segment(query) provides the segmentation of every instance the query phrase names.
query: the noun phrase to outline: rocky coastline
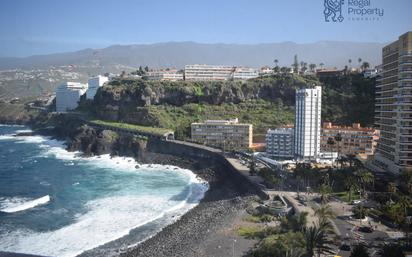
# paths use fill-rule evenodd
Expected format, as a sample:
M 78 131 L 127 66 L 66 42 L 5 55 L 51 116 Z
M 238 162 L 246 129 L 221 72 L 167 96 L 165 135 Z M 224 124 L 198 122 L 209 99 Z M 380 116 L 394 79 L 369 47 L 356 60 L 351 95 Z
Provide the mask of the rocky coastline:
M 53 137 L 67 142 L 67 151 L 80 151 L 87 156 L 110 154 L 118 156 L 130 156 L 135 158 L 138 162 L 147 164 L 152 163 L 167 165 L 172 165 L 191 170 L 198 176 L 209 183 L 209 189 L 198 205 L 189 211 L 174 223 L 167 226 L 150 238 L 133 247 L 126 250 L 119 249 L 118 255 L 123 257 L 136 256 L 155 257 L 164 256 L 209 256 L 218 249 L 211 249 L 205 242 L 214 238 L 217 229 L 230 225 L 232 220 L 245 209 L 251 199 L 258 197 L 254 190 L 250 190 L 236 179 L 230 177 L 226 167 L 217 161 L 213 161 L 208 158 L 202 158 L 182 157 L 179 153 L 173 154 L 166 154 L 152 151 L 147 147 L 148 141 L 132 139 L 127 135 L 121 135 L 109 130 L 97 130 L 74 120 L 60 119 L 54 122 L 53 127 L 47 126 L 33 126 L 37 133 Z M 94 249 L 79 256 L 94 256 L 89 253 L 97 253 Z M 113 256 L 112 252 L 108 255 L 104 252 L 99 252 L 99 256 Z M 223 249 L 231 249 L 229 245 Z

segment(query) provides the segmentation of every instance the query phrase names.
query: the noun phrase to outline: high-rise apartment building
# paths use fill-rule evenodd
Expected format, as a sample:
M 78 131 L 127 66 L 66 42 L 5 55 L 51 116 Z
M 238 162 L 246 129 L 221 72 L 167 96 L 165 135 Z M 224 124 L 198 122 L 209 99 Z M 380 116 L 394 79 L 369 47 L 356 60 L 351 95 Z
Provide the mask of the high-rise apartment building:
M 398 173 L 406 169 L 412 169 L 412 32 L 408 32 L 400 36 L 398 40 L 384 47 L 382 51 L 382 69 L 381 76 L 376 87 L 375 116 L 375 125 L 380 131 L 380 139 L 378 143 L 375 157 L 373 164 L 378 170 L 387 172 Z
M 321 121 L 321 104 L 322 88 L 319 86 L 311 88 L 301 89 L 296 91 L 296 101 L 294 142 L 295 159 L 309 161 L 319 159 L 320 149 Z
M 239 123 L 237 117 L 236 119 L 226 120 L 208 120 L 203 123 L 191 123 L 191 137 L 192 141 L 202 144 L 219 147 L 226 150 L 246 150 L 252 146 L 252 139 L 253 135 L 252 124 L 245 124 Z

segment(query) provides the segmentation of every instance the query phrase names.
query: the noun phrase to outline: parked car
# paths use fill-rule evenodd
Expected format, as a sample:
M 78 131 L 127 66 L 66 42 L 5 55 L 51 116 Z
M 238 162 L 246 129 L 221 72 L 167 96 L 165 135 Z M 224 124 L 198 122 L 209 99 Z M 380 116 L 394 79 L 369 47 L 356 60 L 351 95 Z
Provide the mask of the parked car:
M 372 227 L 367 226 L 363 226 L 359 228 L 359 231 L 366 233 L 372 233 L 374 231 Z
M 344 243 L 340 246 L 340 250 L 345 251 L 351 251 L 351 246 L 349 244 L 345 243 Z
M 362 203 L 362 200 L 360 199 L 356 199 L 358 200 L 352 200 L 351 204 L 354 205 L 356 205 Z

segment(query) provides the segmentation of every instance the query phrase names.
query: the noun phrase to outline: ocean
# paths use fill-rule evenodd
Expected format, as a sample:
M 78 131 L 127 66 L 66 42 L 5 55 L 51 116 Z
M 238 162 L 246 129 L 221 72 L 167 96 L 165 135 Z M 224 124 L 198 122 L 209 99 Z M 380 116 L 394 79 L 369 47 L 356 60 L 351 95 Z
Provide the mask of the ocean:
M 103 156 L 84 158 L 79 152 L 67 152 L 63 142 L 40 136 L 15 136 L 16 133 L 29 131 L 27 127 L 19 126 L 0 125 L 0 251 L 5 251 L 52 256 L 60 256 L 65 257 L 81 255 L 86 256 L 116 256 L 119 252 L 135 245 L 153 235 L 198 204 L 208 189 L 208 184 L 199 179 L 189 170 L 176 167 L 152 164 L 140 165 L 133 158 Z

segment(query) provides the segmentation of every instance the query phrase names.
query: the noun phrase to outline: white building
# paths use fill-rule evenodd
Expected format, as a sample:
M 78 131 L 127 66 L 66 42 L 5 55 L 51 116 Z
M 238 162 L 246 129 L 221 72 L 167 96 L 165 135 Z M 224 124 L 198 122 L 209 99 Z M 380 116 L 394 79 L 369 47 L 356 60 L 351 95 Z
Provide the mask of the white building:
M 183 73 L 176 70 L 158 70 L 154 71 L 151 71 L 147 72 L 146 76 L 148 80 L 161 81 L 175 81 L 182 80 L 184 79 L 183 74 Z
M 322 90 L 320 86 L 313 87 L 315 88 L 301 89 L 296 91 L 295 133 L 295 141 L 294 145 L 295 157 L 299 160 L 309 161 L 311 160 L 316 161 L 319 157 L 320 152 L 321 130 L 321 98 Z
M 278 160 L 290 160 L 294 158 L 294 128 L 279 128 L 274 130 L 268 129 L 266 136 L 266 155 L 273 159 Z
M 366 69 L 363 73 L 364 77 L 367 78 L 372 78 L 377 76 L 378 75 L 378 71 L 375 67 L 374 69 Z
M 273 74 L 274 72 L 274 71 L 271 67 L 267 66 L 263 66 L 265 67 L 261 67 L 259 73 L 260 75 Z
M 88 84 L 88 88 L 86 94 L 86 98 L 89 99 L 93 100 L 96 93 L 99 87 L 103 86 L 103 84 L 109 80 L 109 78 L 104 76 L 99 76 L 101 75 L 94 77 L 89 79 Z
M 76 108 L 77 108 L 80 98 L 86 91 L 88 87 L 87 84 L 85 84 L 74 82 L 66 82 L 58 87 L 56 93 L 56 111 L 62 113 L 72 110 Z
M 185 68 L 185 80 L 191 81 L 224 80 L 229 80 L 232 76 L 233 73 L 235 69 L 233 66 L 213 65 L 200 65 L 196 64 L 194 65 L 186 65 Z
M 233 79 L 236 80 L 246 80 L 258 77 L 259 76 L 259 72 L 256 69 L 247 67 L 236 67 L 233 73 Z

